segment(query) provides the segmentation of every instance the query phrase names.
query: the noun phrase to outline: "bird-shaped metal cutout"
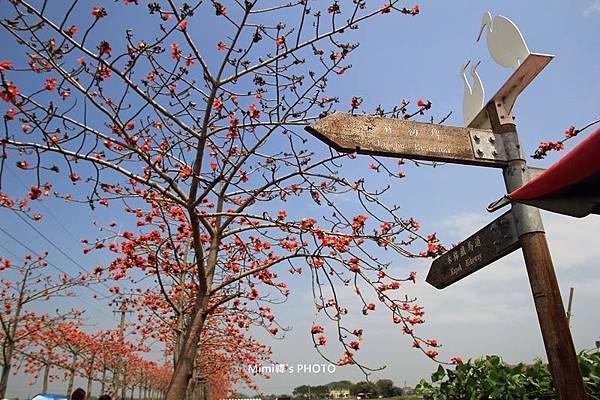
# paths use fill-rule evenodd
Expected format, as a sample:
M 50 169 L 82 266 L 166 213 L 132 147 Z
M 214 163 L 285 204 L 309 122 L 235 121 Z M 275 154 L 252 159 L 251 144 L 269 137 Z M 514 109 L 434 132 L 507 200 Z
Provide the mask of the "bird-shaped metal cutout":
M 516 70 L 530 53 L 523 37 L 517 26 L 509 19 L 503 16 L 498 15 L 494 18 L 492 23 L 492 16 L 490 12 L 486 12 L 483 16 L 477 41 L 479 41 L 483 33 L 485 27 L 487 26 L 487 43 L 489 51 L 493 59 L 499 64 L 506 67 L 510 67 Z
M 462 65 L 460 72 L 464 85 L 463 108 L 463 117 L 465 126 L 468 126 L 469 124 L 484 106 L 484 88 L 480 77 L 476 69 L 480 65 L 481 61 L 479 61 L 472 66 L 470 73 L 473 78 L 473 87 L 469 82 L 465 73 L 466 69 L 470 63 L 470 61 Z

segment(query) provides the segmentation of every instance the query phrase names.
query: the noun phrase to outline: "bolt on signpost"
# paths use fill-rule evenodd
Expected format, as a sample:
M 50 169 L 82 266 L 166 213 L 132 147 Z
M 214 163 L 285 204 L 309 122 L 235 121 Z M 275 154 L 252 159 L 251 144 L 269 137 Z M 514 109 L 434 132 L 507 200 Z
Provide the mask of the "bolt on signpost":
M 467 127 L 460 127 L 416 122 L 389 118 L 343 113 L 332 114 L 307 127 L 307 131 L 339 151 L 502 168 L 506 191 L 510 193 L 537 175 L 539 170 L 527 166 L 511 111 L 517 97 L 552 59 L 551 55 L 530 53 L 517 27 L 506 17 L 496 16 L 492 32 L 491 15 L 485 13 L 481 29 L 488 25 L 488 45 L 493 58 L 502 65 L 514 66 L 515 70 L 494 96 L 477 113 L 475 107 L 482 104 L 483 88 L 473 68 L 472 74 L 477 81 L 475 90 L 471 89 L 464 75 L 465 64 L 461 71 L 465 84 L 465 96 L 473 96 L 463 102 L 467 108 L 464 113 Z M 539 211 L 536 207 L 515 203 L 510 210 L 465 240 L 461 244 L 434 260 L 426 281 L 441 290 L 521 247 L 523 254 L 544 343 L 558 400 L 586 400 L 584 387 Z

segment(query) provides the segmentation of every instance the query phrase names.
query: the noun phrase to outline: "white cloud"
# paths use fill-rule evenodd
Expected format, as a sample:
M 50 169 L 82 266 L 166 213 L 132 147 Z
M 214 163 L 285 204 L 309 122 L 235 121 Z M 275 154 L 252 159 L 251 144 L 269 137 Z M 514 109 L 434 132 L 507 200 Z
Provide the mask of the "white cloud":
M 555 265 L 557 269 L 574 267 L 589 268 L 600 258 L 600 247 L 598 244 L 598 236 L 600 232 L 600 216 L 593 215 L 580 219 L 574 218 L 551 213 L 544 213 L 543 217 L 549 244 L 553 257 Z
M 594 14 L 600 14 L 600 0 L 593 0 L 588 7 L 584 10 L 583 14 L 586 18 Z
M 445 218 L 441 225 L 444 227 L 444 235 L 448 234 L 457 239 L 460 240 L 469 236 L 488 223 L 493 219 L 484 214 L 463 212 L 459 214 L 453 215 Z

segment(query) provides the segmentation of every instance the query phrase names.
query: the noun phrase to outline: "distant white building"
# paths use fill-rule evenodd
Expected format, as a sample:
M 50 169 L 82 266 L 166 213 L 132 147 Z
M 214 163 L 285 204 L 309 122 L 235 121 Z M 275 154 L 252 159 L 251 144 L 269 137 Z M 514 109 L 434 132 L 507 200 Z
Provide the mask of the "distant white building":
M 350 397 L 350 390 L 348 389 L 330 389 L 329 392 L 329 397 L 332 399 L 349 399 Z

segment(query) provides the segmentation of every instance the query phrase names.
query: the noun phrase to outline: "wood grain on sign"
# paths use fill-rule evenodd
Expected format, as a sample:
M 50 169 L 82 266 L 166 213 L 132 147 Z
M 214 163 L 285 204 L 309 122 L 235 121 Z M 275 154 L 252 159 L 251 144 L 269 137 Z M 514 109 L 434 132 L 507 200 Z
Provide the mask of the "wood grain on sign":
M 504 167 L 507 161 L 477 157 L 471 141 L 470 132 L 475 134 L 479 131 L 489 133 L 489 131 L 476 129 L 417 122 L 405 120 L 365 115 L 353 115 L 349 113 L 336 113 L 325 117 L 317 122 L 306 127 L 306 130 L 338 151 L 349 152 L 423 160 L 495 167 Z
M 519 240 L 514 220 L 510 210 L 462 242 L 456 247 L 434 260 L 425 281 L 438 289 L 442 289 L 460 280 L 512 252 L 520 247 Z

